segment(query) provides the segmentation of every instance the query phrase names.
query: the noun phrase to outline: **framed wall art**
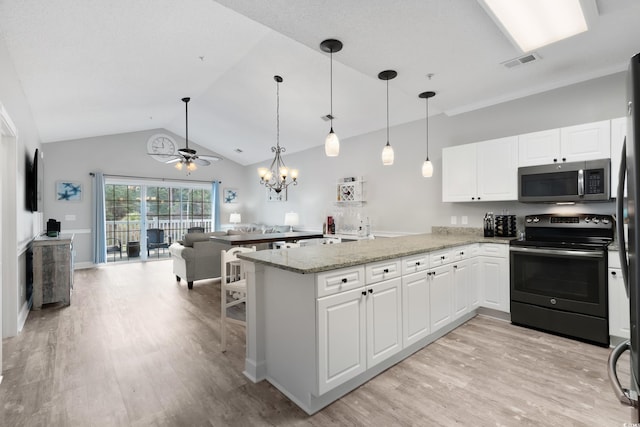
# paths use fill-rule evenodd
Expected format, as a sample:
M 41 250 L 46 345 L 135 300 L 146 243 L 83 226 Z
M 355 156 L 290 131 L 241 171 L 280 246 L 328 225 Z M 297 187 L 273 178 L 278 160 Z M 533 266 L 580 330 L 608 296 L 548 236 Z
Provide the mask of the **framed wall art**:
M 56 181 L 56 201 L 73 202 L 78 202 L 82 200 L 83 190 L 81 182 L 67 181 Z
M 225 188 L 223 194 L 223 199 L 224 203 L 237 203 L 238 191 L 239 190 L 230 188 Z

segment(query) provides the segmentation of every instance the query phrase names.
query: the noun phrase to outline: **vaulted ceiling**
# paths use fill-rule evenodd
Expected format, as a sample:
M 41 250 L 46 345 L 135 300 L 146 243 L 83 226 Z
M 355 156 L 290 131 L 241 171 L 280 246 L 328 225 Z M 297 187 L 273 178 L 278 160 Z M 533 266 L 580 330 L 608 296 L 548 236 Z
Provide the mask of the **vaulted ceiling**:
M 251 164 L 271 157 L 270 147 L 275 144 L 276 73 L 285 79 L 280 88 L 281 143 L 290 153 L 323 144 L 330 125 L 321 118 L 329 113 L 329 55 L 318 48 L 322 40 L 335 37 L 345 43 L 342 51 L 334 54 L 334 129 L 342 140 L 386 127 L 386 84 L 376 77 L 381 70 L 395 69 L 399 77 L 389 82 L 391 126 L 424 118 L 424 101 L 416 96 L 427 89 L 438 93 L 430 102 L 430 113 L 459 114 L 482 107 L 625 70 L 630 57 L 640 51 L 640 2 L 636 0 L 596 0 L 598 14 L 591 19 L 589 31 L 536 50 L 539 60 L 508 69 L 502 63 L 524 55 L 505 36 L 476 0 L 218 0 L 0 0 L 0 34 L 8 49 L 43 142 L 50 142 L 160 128 L 185 136 L 183 97 L 189 96 L 189 140 L 240 164 Z

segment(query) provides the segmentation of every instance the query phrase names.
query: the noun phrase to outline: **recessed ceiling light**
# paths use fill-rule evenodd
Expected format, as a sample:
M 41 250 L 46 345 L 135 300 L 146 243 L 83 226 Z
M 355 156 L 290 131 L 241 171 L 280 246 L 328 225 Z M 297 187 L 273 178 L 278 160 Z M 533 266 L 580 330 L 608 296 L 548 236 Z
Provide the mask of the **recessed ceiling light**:
M 477 0 L 511 41 L 524 52 L 530 51 L 564 39 L 588 30 L 587 19 L 580 0 Z

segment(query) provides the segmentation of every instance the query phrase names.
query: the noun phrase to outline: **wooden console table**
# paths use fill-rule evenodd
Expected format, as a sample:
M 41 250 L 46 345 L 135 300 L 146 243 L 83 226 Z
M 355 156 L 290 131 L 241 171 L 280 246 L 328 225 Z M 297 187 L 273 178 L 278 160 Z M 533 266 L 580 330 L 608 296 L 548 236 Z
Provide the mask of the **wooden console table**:
M 62 234 L 58 237 L 39 236 L 32 242 L 33 254 L 33 310 L 39 310 L 45 304 L 59 302 L 65 305 L 70 305 L 71 291 L 73 283 L 73 234 Z

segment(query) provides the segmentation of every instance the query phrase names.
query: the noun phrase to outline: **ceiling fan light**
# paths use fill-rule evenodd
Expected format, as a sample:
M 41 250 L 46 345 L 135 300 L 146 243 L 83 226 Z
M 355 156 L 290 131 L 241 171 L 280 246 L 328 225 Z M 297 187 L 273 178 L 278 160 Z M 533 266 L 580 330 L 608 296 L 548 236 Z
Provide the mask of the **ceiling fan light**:
M 422 166 L 422 176 L 426 178 L 432 177 L 434 168 L 432 162 L 427 158 L 424 162 Z
M 194 162 L 190 161 L 187 164 L 187 170 L 190 172 L 197 170 L 197 166 Z
M 387 143 L 383 149 L 381 157 L 382 159 L 383 165 L 387 166 L 389 165 L 393 165 L 394 161 L 394 152 L 389 142 L 387 142 Z
M 325 140 L 325 152 L 326 156 L 331 157 L 337 157 L 339 154 L 340 145 L 339 144 L 339 140 L 338 136 L 334 132 L 332 127 L 330 132 L 327 136 Z
M 175 168 L 180 171 L 183 169 L 183 165 L 182 161 L 175 163 Z

